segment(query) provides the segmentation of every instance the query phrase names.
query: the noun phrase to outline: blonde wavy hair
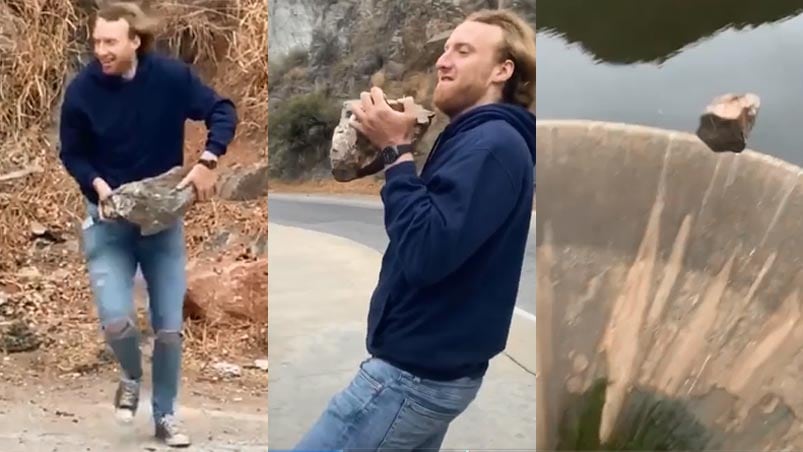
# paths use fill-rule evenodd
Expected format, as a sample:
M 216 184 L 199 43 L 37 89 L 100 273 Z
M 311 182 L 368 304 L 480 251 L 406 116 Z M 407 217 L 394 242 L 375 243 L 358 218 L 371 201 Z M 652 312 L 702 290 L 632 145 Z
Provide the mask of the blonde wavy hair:
M 469 15 L 466 20 L 500 27 L 504 34 L 503 42 L 499 49 L 499 62 L 509 59 L 514 62 L 515 68 L 512 77 L 508 80 L 503 89 L 503 102 L 516 104 L 529 109 L 535 106 L 536 92 L 536 55 L 535 30 L 520 16 L 514 12 L 507 10 L 482 10 Z
M 153 48 L 156 37 L 158 22 L 155 18 L 149 16 L 140 4 L 128 1 L 109 1 L 101 4 L 95 16 L 94 21 L 99 18 L 109 21 L 125 20 L 129 24 L 130 34 L 130 38 L 139 37 L 141 44 L 137 51 L 140 56 Z

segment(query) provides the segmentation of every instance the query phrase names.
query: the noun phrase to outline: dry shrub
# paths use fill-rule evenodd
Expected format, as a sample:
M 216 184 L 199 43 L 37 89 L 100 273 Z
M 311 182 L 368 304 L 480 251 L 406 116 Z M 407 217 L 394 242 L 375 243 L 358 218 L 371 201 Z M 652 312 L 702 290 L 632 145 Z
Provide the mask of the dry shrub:
M 267 0 L 198 0 L 191 2 L 152 2 L 152 9 L 162 21 L 162 31 L 159 42 L 161 48 L 167 49 L 176 56 L 194 65 L 222 92 L 236 99 L 241 121 L 238 135 L 263 140 L 267 139 L 268 53 L 268 9 Z
M 5 0 L 0 6 L 0 89 L 0 146 L 7 145 L 18 133 L 36 125 L 41 125 L 49 121 L 53 108 L 62 91 L 64 78 L 68 71 L 70 53 L 76 48 L 73 39 L 82 19 L 71 0 Z
M 239 101 L 238 105 L 241 112 L 242 133 L 267 141 L 268 117 L 268 29 L 268 9 L 267 0 L 237 0 L 232 12 L 239 20 L 228 53 L 228 62 L 223 73 L 221 82 L 228 87 Z
M 0 273 L 12 270 L 23 263 L 30 223 L 34 219 L 40 223 L 63 225 L 67 223 L 78 198 L 67 175 L 59 169 L 59 162 L 53 150 L 52 137 L 46 133 L 64 87 L 64 78 L 69 73 L 70 59 L 80 49 L 75 39 L 84 18 L 71 0 L 7 0 L 0 4 L 0 88 L 0 155 L 4 156 L 0 164 L 0 176 L 13 170 L 36 168 L 41 170 L 29 176 L 0 183 L 0 249 L 4 250 L 0 257 Z
M 165 50 L 186 62 L 206 70 L 213 70 L 232 41 L 237 19 L 233 10 L 236 0 L 196 0 L 191 2 L 171 1 L 152 2 L 151 11 L 160 19 L 161 31 L 159 38 L 160 50 Z M 212 71 L 210 76 L 216 75 Z

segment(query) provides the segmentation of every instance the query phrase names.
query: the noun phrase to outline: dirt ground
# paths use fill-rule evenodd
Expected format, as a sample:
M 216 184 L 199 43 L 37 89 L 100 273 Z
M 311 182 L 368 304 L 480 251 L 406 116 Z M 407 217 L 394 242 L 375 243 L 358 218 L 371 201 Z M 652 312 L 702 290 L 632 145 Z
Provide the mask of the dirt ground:
M 150 418 L 150 370 L 148 346 L 144 346 L 144 376 L 140 410 L 132 427 L 117 425 L 113 418 L 112 402 L 117 380 L 116 366 L 109 365 L 88 374 L 66 373 L 44 365 L 39 352 L 23 353 L 0 357 L 0 450 L 5 452 L 56 451 L 121 451 L 164 450 L 152 437 L 153 433 Z M 177 411 L 180 418 L 193 439 L 195 447 L 189 450 L 216 451 L 265 451 L 267 444 L 267 372 L 260 369 L 243 368 L 240 376 L 224 378 L 214 372 L 189 370 L 183 374 Z

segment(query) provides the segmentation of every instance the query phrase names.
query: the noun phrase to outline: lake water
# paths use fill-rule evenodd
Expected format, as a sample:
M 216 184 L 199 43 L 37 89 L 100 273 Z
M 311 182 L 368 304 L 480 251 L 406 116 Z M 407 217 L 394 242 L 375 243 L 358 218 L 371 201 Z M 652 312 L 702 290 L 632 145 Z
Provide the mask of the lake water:
M 538 69 L 537 110 L 539 119 L 577 118 L 626 122 L 693 132 L 697 128 L 699 115 L 713 97 L 730 92 L 754 92 L 761 97 L 762 107 L 747 146 L 803 167 L 803 0 L 540 0 L 538 4 Z

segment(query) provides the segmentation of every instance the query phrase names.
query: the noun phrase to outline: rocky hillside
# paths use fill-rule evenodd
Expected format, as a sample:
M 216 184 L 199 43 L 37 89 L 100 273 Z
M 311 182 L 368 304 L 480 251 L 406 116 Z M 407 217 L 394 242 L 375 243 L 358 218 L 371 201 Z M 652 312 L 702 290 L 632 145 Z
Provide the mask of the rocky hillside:
M 410 0 L 403 2 L 392 0 L 275 0 L 270 3 L 271 24 L 269 39 L 270 68 L 271 162 L 271 176 L 288 179 L 309 178 L 329 178 L 326 156 L 332 131 L 338 119 L 342 100 L 351 98 L 372 85 L 382 86 L 390 96 L 413 95 L 417 101 L 431 108 L 431 95 L 434 88 L 434 65 L 449 31 L 470 12 L 485 8 L 511 8 L 521 13 L 535 26 L 535 1 L 511 0 Z M 440 116 L 423 143 L 430 143 L 445 123 Z

